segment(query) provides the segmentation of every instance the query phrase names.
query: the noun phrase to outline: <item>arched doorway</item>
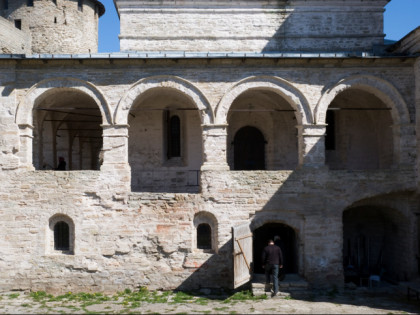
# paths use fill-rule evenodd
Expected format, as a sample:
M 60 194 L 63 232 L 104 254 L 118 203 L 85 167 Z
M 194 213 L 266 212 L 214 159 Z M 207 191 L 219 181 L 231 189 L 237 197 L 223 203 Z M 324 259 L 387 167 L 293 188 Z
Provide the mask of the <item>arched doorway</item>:
M 99 108 L 95 100 L 88 94 L 82 91 L 70 88 L 54 88 L 45 93 L 38 99 L 33 111 L 34 136 L 33 145 L 33 159 L 34 167 L 38 170 L 99 170 L 102 161 L 100 155 L 103 146 L 102 133 L 102 116 Z
M 227 133 L 227 160 L 231 170 L 292 170 L 297 167 L 299 159 L 298 139 L 296 126 L 298 125 L 299 115 L 288 101 L 284 97 L 269 89 L 256 89 L 252 88 L 239 94 L 231 105 L 228 112 L 227 119 L 228 124 Z
M 279 223 L 267 223 L 253 231 L 253 251 L 254 273 L 258 273 L 261 274 L 265 272 L 262 266 L 261 258 L 264 247 L 268 244 L 268 240 L 272 239 L 276 236 L 280 236 L 282 243 L 282 248 L 284 263 L 284 273 L 298 273 L 298 261 L 297 238 L 294 229 L 285 224 Z
M 236 134 L 234 140 L 234 170 L 265 170 L 265 140 L 263 134 L 256 127 L 247 126 L 240 129 Z
M 170 88 L 159 88 L 155 87 L 147 90 L 136 97 L 131 107 L 128 122 L 129 126 L 128 157 L 131 169 L 131 190 L 137 192 L 182 192 L 197 193 L 199 189 L 199 172 L 203 158 L 201 142 L 201 122 L 198 108 L 187 95 L 180 91 Z
M 380 99 L 371 93 L 358 89 L 349 89 L 336 96 L 330 105 L 326 113 L 326 135 L 325 139 L 326 163 L 330 169 L 348 169 L 355 170 L 378 169 L 385 169 L 390 167 L 394 161 L 393 152 L 393 134 L 391 109 Z
M 409 221 L 399 211 L 388 208 L 373 206 L 360 206 L 346 210 L 343 214 L 343 262 L 346 282 L 353 282 L 358 285 L 362 284 L 363 280 L 374 274 L 376 275 L 381 274 L 381 280 L 386 280 L 392 283 L 400 281 L 407 281 L 411 274 L 415 274 L 410 269 L 410 257 L 411 253 L 410 244 L 410 234 L 405 232 L 410 231 Z

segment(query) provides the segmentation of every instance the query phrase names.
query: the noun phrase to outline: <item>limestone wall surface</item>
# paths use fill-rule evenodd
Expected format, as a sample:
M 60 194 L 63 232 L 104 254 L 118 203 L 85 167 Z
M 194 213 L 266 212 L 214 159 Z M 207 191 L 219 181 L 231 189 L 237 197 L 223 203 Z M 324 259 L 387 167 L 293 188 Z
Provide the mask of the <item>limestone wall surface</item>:
M 297 237 L 296 271 L 314 286 L 343 285 L 343 213 L 362 206 L 390 210 L 389 221 L 395 224 L 398 233 L 409 231 L 409 236 L 401 237 L 404 259 L 398 267 L 391 261 L 392 275 L 400 279 L 413 278 L 416 273 L 415 257 L 418 243 L 415 210 L 417 205 L 416 140 L 415 126 L 416 98 L 414 59 L 388 58 L 383 60 L 355 59 L 265 60 L 239 59 L 188 60 L 38 60 L 0 60 L 1 145 L 0 242 L 0 290 L 27 289 L 55 292 L 100 291 L 109 292 L 141 286 L 156 288 L 232 287 L 232 226 L 248 223 L 253 231 L 267 223 L 284 224 L 292 228 Z M 68 90 L 83 95 L 99 107 L 103 140 L 103 161 L 100 170 L 73 171 L 33 170 L 34 109 L 51 105 L 49 100 L 69 95 Z M 393 125 L 392 141 L 393 163 L 389 167 L 364 170 L 331 170 L 325 163 L 325 111 L 340 93 L 361 90 L 374 95 L 389 115 Z M 236 171 L 229 168 L 227 153 L 233 127 L 259 122 L 230 112 L 236 106 L 248 105 L 240 96 L 246 95 L 280 109 L 286 104 L 293 109 L 296 132 L 279 143 L 297 143 L 297 163 L 287 169 Z M 154 160 L 152 169 L 162 174 L 141 190 L 133 191 L 132 178 L 146 166 L 143 157 L 163 137 L 158 118 L 149 119 L 155 111 L 140 111 L 150 105 L 185 105 L 195 109 L 186 111 L 187 166 L 165 163 L 164 158 Z M 53 224 L 58 220 L 70 221 L 73 248 L 70 254 L 54 249 Z M 196 221 L 205 222 L 205 218 L 214 218 L 215 246 L 210 250 L 198 249 L 196 242 Z M 199 167 L 199 190 L 191 192 L 172 176 L 190 166 Z M 270 114 L 273 107 L 264 107 L 264 118 L 276 127 L 280 120 L 271 118 L 282 113 Z M 151 187 L 161 188 L 165 180 L 179 188 L 175 193 L 170 185 L 156 192 L 150 191 Z M 48 109 L 70 108 L 75 104 L 58 102 Z M 281 160 L 282 156 L 274 152 L 273 156 Z M 144 145 L 144 140 L 151 141 L 151 145 Z M 356 225 L 353 219 L 347 227 Z
M 0 37 L 0 53 L 5 54 L 22 54 L 31 52 L 31 37 L 26 33 L 16 28 L 13 22 L 7 20 L 1 17 L 0 18 L 0 30 L 1 28 Z
M 120 17 L 121 30 L 120 37 L 120 51 L 194 51 L 227 52 L 312 51 L 371 51 L 374 45 L 383 45 L 383 11 L 387 1 L 299 1 L 202 1 L 192 0 L 179 2 L 167 1 L 128 1 L 117 0 L 116 4 Z

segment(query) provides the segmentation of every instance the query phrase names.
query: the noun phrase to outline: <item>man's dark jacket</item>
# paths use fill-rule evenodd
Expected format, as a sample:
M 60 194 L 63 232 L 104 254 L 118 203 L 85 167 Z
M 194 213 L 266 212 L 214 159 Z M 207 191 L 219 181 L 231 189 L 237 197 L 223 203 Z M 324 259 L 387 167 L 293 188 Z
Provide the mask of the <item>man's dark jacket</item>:
M 262 256 L 262 263 L 263 265 L 268 264 L 279 265 L 283 265 L 283 257 L 281 249 L 278 246 L 273 244 L 274 245 L 269 245 L 264 248 Z

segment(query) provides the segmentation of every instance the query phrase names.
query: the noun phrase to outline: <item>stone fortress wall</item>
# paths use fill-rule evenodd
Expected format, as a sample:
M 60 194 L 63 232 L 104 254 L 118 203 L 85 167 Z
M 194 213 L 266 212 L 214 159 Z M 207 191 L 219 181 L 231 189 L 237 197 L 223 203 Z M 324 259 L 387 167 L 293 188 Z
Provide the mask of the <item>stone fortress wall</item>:
M 98 46 L 98 17 L 104 13 L 104 6 L 95 0 L 84 0 L 82 6 L 78 6 L 78 0 L 33 0 L 33 6 L 28 6 L 26 0 L 14 0 L 8 2 L 8 9 L 0 10 L 0 15 L 12 21 L 19 21 L 21 30 L 29 34 L 32 39 L 32 53 L 93 53 L 97 52 Z
M 31 37 L 26 33 L 20 30 L 15 27 L 14 23 L 1 17 L 0 18 L 0 29 L 2 30 L 0 33 L 0 51 L 2 54 L 21 53 L 19 54 L 26 53 L 31 53 Z
M 414 278 L 417 272 L 415 256 L 417 246 L 416 231 L 416 141 L 414 119 L 416 105 L 413 60 L 396 58 L 372 63 L 371 59 L 284 60 L 273 66 L 273 60 L 243 60 L 239 58 L 229 60 L 130 60 L 85 60 L 82 67 L 78 60 L 27 60 L 19 65 L 4 62 L 1 81 L 7 92 L 2 92 L 2 186 L 2 269 L 1 288 L 44 290 L 53 292 L 100 291 L 112 292 L 129 287 L 169 288 L 232 287 L 232 258 L 231 227 L 248 222 L 254 231 L 268 223 L 285 224 L 296 233 L 295 271 L 315 286 L 343 284 L 343 262 L 347 237 L 354 239 L 363 228 L 371 232 L 372 257 L 378 258 L 384 236 L 390 250 L 383 259 L 399 280 Z M 376 95 L 384 107 L 390 107 L 394 132 L 391 150 L 395 153 L 392 165 L 385 168 L 332 170 L 326 163 L 324 144 L 326 110 L 345 90 L 355 97 L 366 92 Z M 33 108 L 68 106 L 63 102 L 69 90 L 88 97 L 96 104 L 102 127 L 104 156 L 100 170 L 77 170 L 63 172 L 39 169 L 31 161 L 38 155 L 37 144 L 40 116 L 32 116 Z M 226 123 L 248 125 L 244 117 L 234 115 L 236 106 L 243 106 L 240 96 L 247 92 L 254 103 L 257 98 L 271 102 L 281 98 L 280 108 L 286 105 L 294 109 L 296 135 L 288 134 L 290 144 L 294 140 L 298 149 L 295 166 L 280 170 L 252 171 L 236 171 L 229 168 L 227 154 L 231 132 Z M 162 118 L 148 116 L 161 108 L 141 111 L 168 98 L 175 104 L 183 103 L 199 111 L 187 111 L 192 135 L 201 135 L 202 153 L 194 148 L 193 158 L 185 162 L 187 166 L 201 160 L 198 191 L 193 193 L 176 176 L 185 171 L 185 166 L 156 163 L 154 170 L 161 171 L 158 180 L 148 186 L 132 188 L 132 178 L 147 178 L 153 170 L 142 170 L 134 156 L 146 156 L 153 151 L 153 147 L 136 148 L 150 140 L 162 146 Z M 53 225 L 62 219 L 71 226 L 72 253 L 64 253 L 54 249 Z M 197 249 L 196 228 L 199 221 L 211 224 L 213 236 L 212 250 Z M 363 210 L 367 217 L 363 223 L 349 217 L 349 222 L 343 221 L 345 213 L 353 214 Z M 280 122 L 273 113 L 267 122 Z M 143 121 L 141 117 L 151 120 L 153 128 Z M 351 116 L 346 119 L 348 123 L 357 122 Z M 149 132 L 149 136 L 141 138 L 140 132 Z M 162 188 L 160 182 L 173 183 Z M 383 230 L 393 230 L 392 237 Z M 325 66 L 334 63 L 334 69 Z
M 336 7 L 344 1 L 322 1 L 317 13 L 309 12 L 314 33 L 324 34 L 328 25 L 337 27 L 338 40 L 330 39 L 314 47 L 314 38 L 290 45 L 291 49 L 366 50 L 366 54 L 322 54 L 247 57 L 238 50 L 262 51 L 267 43 L 259 39 L 255 45 L 237 33 L 224 42 L 220 32 L 210 42 L 186 41 L 180 47 L 176 35 L 168 43 L 168 49 L 196 50 L 233 49 L 238 55 L 189 56 L 177 54 L 126 55 L 122 53 L 89 57 L 67 55 L 0 58 L 0 270 L 0 290 L 43 290 L 55 293 L 90 291 L 110 292 L 143 286 L 155 289 L 233 287 L 236 281 L 234 259 L 242 257 L 235 251 L 232 228 L 247 225 L 254 239 L 253 272 L 260 273 L 259 248 L 273 232 L 281 233 L 287 243 L 288 272 L 297 274 L 314 286 L 344 286 L 347 266 L 354 264 L 373 273 L 379 261 L 392 281 L 414 280 L 420 271 L 415 257 L 420 252 L 418 205 L 418 114 L 420 89 L 417 32 L 408 37 L 384 58 L 372 54 L 373 45 L 380 44 L 383 37 L 381 10 L 387 1 L 345 1 L 350 7 Z M 173 2 L 160 1 L 162 12 L 152 2 L 117 0 L 122 25 L 121 50 L 143 49 L 162 50 L 162 30 L 178 31 L 169 12 L 177 12 L 180 25 L 186 34 L 197 30 L 190 27 L 196 12 L 187 5 L 208 2 L 182 1 L 180 12 L 173 7 Z M 238 167 L 239 132 L 245 128 L 262 135 L 262 168 L 251 170 Z M 265 36 L 273 36 L 271 5 L 286 5 L 285 1 L 262 1 L 266 7 L 258 8 L 255 22 L 247 28 L 252 34 L 260 26 Z M 129 26 L 138 31 L 139 17 L 150 18 L 151 13 L 160 22 L 148 29 L 153 34 L 146 47 L 140 38 L 130 43 Z M 21 6 L 15 10 L 20 14 L 41 8 L 49 8 L 48 26 L 53 16 L 63 23 L 53 1 L 34 1 L 34 7 Z M 349 23 L 344 30 L 332 22 L 339 16 L 347 21 L 355 19 L 365 36 L 354 34 Z M 210 226 L 210 247 L 199 246 L 200 224 Z M 76 1 L 57 0 L 57 5 L 75 15 L 79 14 Z M 68 228 L 65 247 L 55 232 L 60 223 Z M 173 137 L 170 120 L 175 115 L 180 121 L 179 138 Z M 287 1 L 313 10 L 318 1 Z M 212 1 L 210 9 L 218 17 L 224 1 Z M 61 155 L 67 162 L 67 171 L 54 170 Z M 60 53 L 65 44 L 56 45 L 52 37 L 51 52 Z M 291 35 L 299 26 L 310 32 L 309 25 L 298 23 L 290 26 Z M 243 1 L 228 3 L 239 6 L 239 14 L 248 12 Z M 89 5 L 82 13 L 89 13 L 89 22 L 97 18 Z M 181 153 L 173 153 L 169 147 L 175 138 Z M 329 4 L 334 7 L 332 15 L 319 13 Z M 365 8 L 369 14 L 351 15 L 355 8 Z M 41 50 L 48 53 L 48 47 L 38 41 Z M 200 22 L 206 34 L 209 24 Z M 282 26 L 284 16 L 276 10 Z M 271 14 L 266 20 L 258 14 Z

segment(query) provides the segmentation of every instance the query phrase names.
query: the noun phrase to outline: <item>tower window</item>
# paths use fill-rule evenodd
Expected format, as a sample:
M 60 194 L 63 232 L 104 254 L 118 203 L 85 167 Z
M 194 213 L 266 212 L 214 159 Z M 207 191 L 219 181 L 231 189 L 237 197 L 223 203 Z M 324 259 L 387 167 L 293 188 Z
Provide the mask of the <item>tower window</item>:
M 200 249 L 210 249 L 212 248 L 211 235 L 211 229 L 210 225 L 205 223 L 202 223 L 197 226 L 197 248 Z
M 83 0 L 78 0 L 78 9 L 79 11 L 83 11 Z
M 19 19 L 15 20 L 14 21 L 15 26 L 17 29 L 21 29 L 22 25 L 21 20 Z
M 167 150 L 168 159 L 175 157 L 180 157 L 181 155 L 181 130 L 180 119 L 179 117 L 175 115 L 176 116 L 172 116 L 168 119 L 168 123 L 167 130 L 168 130 L 167 145 L 168 145 Z
M 8 8 L 8 0 L 0 0 L 0 9 L 3 10 L 7 10 Z
M 57 0 L 53 0 L 53 2 L 56 6 L 57 4 Z
M 34 5 L 34 1 L 32 0 L 27 0 L 27 6 L 29 7 L 33 7 Z
M 54 226 L 54 249 L 56 250 L 69 251 L 70 249 L 70 231 L 69 226 L 66 222 L 62 221 L 58 221 Z

